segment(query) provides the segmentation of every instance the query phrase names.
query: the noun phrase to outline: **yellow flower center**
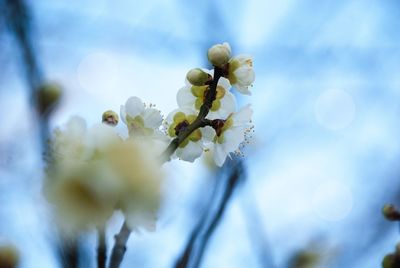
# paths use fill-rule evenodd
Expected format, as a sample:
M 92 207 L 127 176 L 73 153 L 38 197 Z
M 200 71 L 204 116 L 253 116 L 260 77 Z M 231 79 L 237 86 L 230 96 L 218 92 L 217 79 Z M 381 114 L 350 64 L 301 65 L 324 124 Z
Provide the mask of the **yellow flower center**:
M 154 130 L 151 128 L 146 128 L 144 122 L 143 118 L 139 115 L 135 117 L 134 118 L 128 115 L 126 115 L 126 120 L 129 132 L 130 135 L 134 134 L 149 135 L 153 134 Z
M 231 116 L 230 116 L 225 120 L 219 119 L 213 120 L 213 127 L 216 132 L 216 136 L 214 138 L 214 142 L 217 142 L 221 144 L 224 142 L 224 132 L 231 127 L 232 127 L 233 123 Z
M 208 85 L 204 86 L 192 86 L 191 89 L 192 94 L 196 97 L 195 103 L 195 107 L 198 111 L 200 108 L 204 103 L 206 99 L 210 93 L 210 90 Z M 216 93 L 216 98 L 213 102 L 212 104 L 211 111 L 217 111 L 221 106 L 221 101 L 220 101 L 225 95 L 225 89 L 221 86 L 217 86 Z
M 169 126 L 168 131 L 169 136 L 174 138 L 175 137 L 182 131 L 188 127 L 196 118 L 196 116 L 194 115 L 186 115 L 182 112 L 178 112 L 174 115 L 173 119 L 173 123 Z M 190 141 L 196 142 L 200 140 L 202 138 L 202 134 L 200 130 L 201 129 L 197 129 L 188 136 L 179 146 L 180 148 L 184 148 L 189 142 Z

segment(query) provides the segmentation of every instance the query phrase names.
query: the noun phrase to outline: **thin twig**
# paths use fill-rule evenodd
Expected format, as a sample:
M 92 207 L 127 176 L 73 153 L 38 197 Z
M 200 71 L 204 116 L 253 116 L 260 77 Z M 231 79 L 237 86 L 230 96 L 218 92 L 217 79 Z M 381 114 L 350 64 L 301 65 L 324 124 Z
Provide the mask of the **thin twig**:
M 49 131 L 48 122 L 49 114 L 45 114 L 41 113 L 37 94 L 40 87 L 43 83 L 43 77 L 39 62 L 36 55 L 32 39 L 32 20 L 30 11 L 28 6 L 24 0 L 0 0 L 2 6 L 1 10 L 5 19 L 7 25 L 10 31 L 13 35 L 20 51 L 22 64 L 24 70 L 30 98 L 30 102 L 35 112 L 35 118 L 38 122 L 40 143 L 43 155 L 47 154 L 48 148 L 48 144 L 47 140 Z M 63 267 L 69 268 L 78 266 L 79 253 L 77 240 L 70 241 L 61 238 L 61 240 L 58 248 Z
M 98 268 L 104 268 L 106 267 L 107 251 L 106 236 L 105 227 L 103 227 L 98 229 L 98 238 L 97 257 L 97 264 Z
M 119 267 L 123 259 L 124 255 L 126 251 L 126 244 L 129 238 L 131 231 L 126 222 L 127 221 L 125 221 L 122 226 L 120 232 L 116 235 L 115 236 L 115 244 L 113 248 L 110 262 L 109 267 L 111 268 L 115 268 Z
M 227 205 L 236 187 L 242 179 L 243 169 L 243 162 L 239 161 L 232 170 L 228 178 L 227 184 L 220 203 L 216 212 L 213 217 L 204 234 L 199 240 L 199 244 L 197 254 L 193 254 L 193 267 L 195 268 L 199 267 L 201 261 L 209 240 L 220 222 L 225 211 Z
M 209 93 L 200 109 L 199 113 L 195 120 L 191 124 L 181 131 L 179 132 L 177 137 L 171 141 L 166 150 L 162 153 L 161 158 L 161 162 L 163 163 L 167 162 L 178 147 L 187 137 L 197 129 L 206 126 L 210 124 L 210 121 L 206 119 L 213 102 L 216 98 L 216 91 L 219 79 L 223 76 L 223 71 L 221 68 L 215 67 L 214 72 L 214 76 L 212 81 L 209 87 Z M 115 243 L 113 249 L 110 263 L 109 268 L 118 268 L 123 260 L 124 255 L 126 251 L 126 244 L 130 235 L 131 231 L 125 220 L 119 233 L 115 237 Z
M 60 254 L 62 267 L 67 268 L 76 268 L 78 267 L 79 259 L 78 240 L 75 238 L 71 238 L 69 239 L 62 239 L 61 246 L 60 250 L 59 248 Z
M 200 234 L 206 223 L 215 200 L 216 199 L 218 195 L 217 195 L 219 188 L 219 186 L 222 182 L 222 180 L 216 180 L 216 184 L 214 186 L 213 192 L 206 206 L 200 219 L 195 226 L 191 233 L 187 243 L 185 249 L 181 255 L 177 260 L 174 267 L 177 268 L 187 267 L 188 264 L 192 255 L 192 253 L 195 247 L 195 243 L 197 242 L 198 236 Z

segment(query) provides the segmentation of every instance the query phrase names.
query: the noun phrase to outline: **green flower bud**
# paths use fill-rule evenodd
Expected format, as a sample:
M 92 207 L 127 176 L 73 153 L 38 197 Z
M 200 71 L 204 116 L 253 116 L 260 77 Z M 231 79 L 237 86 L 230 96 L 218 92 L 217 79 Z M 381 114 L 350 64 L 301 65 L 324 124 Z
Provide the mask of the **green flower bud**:
M 0 267 L 3 268 L 16 268 L 19 262 L 19 255 L 18 251 L 14 246 L 10 245 L 4 245 L 0 246 Z
M 56 105 L 59 101 L 62 95 L 62 91 L 61 86 L 55 83 L 45 83 L 38 89 L 37 96 L 38 107 L 40 114 L 46 114 L 50 112 L 54 109 Z
M 112 126 L 116 126 L 118 124 L 119 120 L 118 114 L 111 110 L 107 110 L 109 111 L 105 111 L 102 116 L 102 122 L 108 125 Z
M 197 86 L 202 86 L 212 79 L 211 75 L 210 75 L 199 68 L 194 68 L 189 71 L 186 76 L 187 79 L 192 85 Z
M 385 218 L 390 221 L 400 221 L 400 212 L 394 207 L 395 206 L 391 204 L 387 204 L 382 208 L 382 212 Z
M 226 43 L 221 44 L 217 44 L 211 47 L 208 51 L 208 59 L 212 65 L 218 67 L 222 67 L 228 63 L 231 57 L 231 49 L 229 44 L 225 42 Z

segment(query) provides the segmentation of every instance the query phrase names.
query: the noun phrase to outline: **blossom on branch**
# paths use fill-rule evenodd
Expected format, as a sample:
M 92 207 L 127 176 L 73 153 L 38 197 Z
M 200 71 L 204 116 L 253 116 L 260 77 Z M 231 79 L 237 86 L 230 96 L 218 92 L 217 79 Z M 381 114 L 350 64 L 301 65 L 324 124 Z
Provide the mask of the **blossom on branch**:
M 175 156 L 182 160 L 192 162 L 199 157 L 200 157 L 204 150 L 204 138 L 211 136 L 206 133 L 212 131 L 212 129 L 206 127 L 194 130 L 188 137 L 181 142 L 175 152 Z M 175 138 L 191 124 L 195 121 L 198 112 L 194 110 L 186 108 L 181 108 L 173 111 L 168 115 L 166 120 L 167 132 L 170 138 Z
M 212 104 L 212 105 L 207 117 L 209 119 L 224 118 L 236 110 L 236 100 L 233 94 L 229 91 L 231 87 L 229 81 L 222 77 L 219 80 L 218 85 L 216 89 L 216 97 Z M 203 104 L 210 93 L 210 85 L 198 86 L 187 84 L 177 92 L 177 103 L 180 108 L 187 108 L 194 109 L 198 112 Z M 211 75 L 212 73 L 210 70 L 209 72 Z
M 236 113 L 230 114 L 225 120 L 221 119 L 216 119 L 212 121 L 212 126 L 215 131 L 213 134 L 211 149 L 214 154 L 214 160 L 217 166 L 222 166 L 229 155 L 233 152 L 237 152 L 237 151 L 242 143 L 247 141 L 248 137 L 251 133 L 253 129 L 251 122 L 252 110 L 249 104 Z
M 121 105 L 120 112 L 121 118 L 123 122 L 127 125 L 130 135 L 157 136 L 161 135 L 159 129 L 162 123 L 163 118 L 159 110 L 155 109 L 151 104 L 150 107 L 146 107 L 144 103 L 137 97 L 131 97 L 126 101 L 125 105 Z
M 251 95 L 251 93 L 247 87 L 251 86 L 255 79 L 255 74 L 253 68 L 253 64 L 251 56 L 239 55 L 239 56 L 232 58 L 229 62 L 228 74 L 227 78 L 228 78 L 232 86 L 237 89 L 241 93 L 247 95 Z

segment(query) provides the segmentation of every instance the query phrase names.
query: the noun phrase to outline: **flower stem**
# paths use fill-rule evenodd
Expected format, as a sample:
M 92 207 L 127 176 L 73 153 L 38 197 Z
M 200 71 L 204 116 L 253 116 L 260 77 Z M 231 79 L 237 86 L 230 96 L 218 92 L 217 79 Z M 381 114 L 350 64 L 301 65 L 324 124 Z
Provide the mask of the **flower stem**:
M 178 136 L 172 140 L 166 149 L 161 156 L 161 164 L 169 161 L 171 156 L 182 142 L 192 133 L 196 130 L 200 128 L 205 126 L 210 125 L 211 121 L 206 118 L 212 106 L 213 101 L 216 99 L 218 81 L 223 75 L 223 71 L 221 68 L 215 67 L 214 72 L 214 76 L 212 81 L 209 87 L 210 91 L 201 107 L 199 113 L 194 121 L 186 128 L 179 132 Z M 131 231 L 125 220 L 122 227 L 120 231 L 115 237 L 115 244 L 113 248 L 109 268 L 118 268 L 123 260 L 124 255 L 126 251 L 126 244 L 130 235 Z

